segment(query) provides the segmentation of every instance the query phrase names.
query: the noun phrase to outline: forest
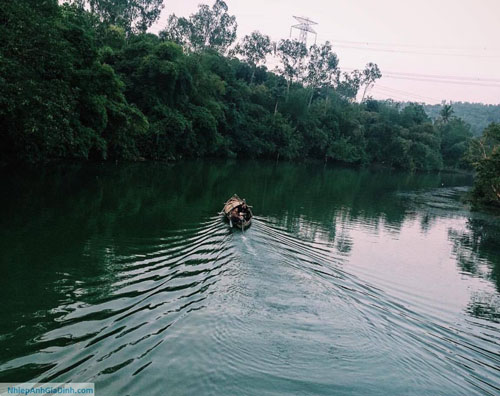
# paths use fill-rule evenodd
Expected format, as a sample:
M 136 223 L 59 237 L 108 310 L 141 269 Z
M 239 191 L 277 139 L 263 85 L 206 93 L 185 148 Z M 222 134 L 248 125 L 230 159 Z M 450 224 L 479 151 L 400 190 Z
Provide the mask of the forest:
M 460 102 L 450 102 L 453 108 L 455 116 L 460 118 L 471 125 L 471 130 L 474 136 L 480 136 L 484 130 L 486 128 L 493 122 L 500 123 L 500 104 L 495 105 L 491 104 Z M 435 120 L 439 118 L 441 111 L 445 102 L 441 104 L 423 104 L 424 108 L 431 119 Z
M 164 0 L 77 0 L 61 3 L 56 0 L 0 0 L 0 131 L 0 163 L 42 163 L 54 160 L 170 160 L 205 157 L 301 160 L 305 158 L 356 165 L 379 164 L 405 170 L 436 170 L 474 167 L 477 173 L 474 195 L 478 201 L 498 204 L 500 200 L 500 124 L 490 124 L 481 136 L 474 138 L 470 124 L 455 115 L 452 105 L 443 105 L 438 116 L 431 120 L 422 105 L 377 101 L 365 96 L 366 90 L 382 76 L 377 64 L 368 63 L 364 69 L 345 73 L 339 67 L 340 61 L 329 42 L 309 47 L 298 41 L 289 39 L 272 42 L 268 36 L 258 31 L 237 40 L 237 22 L 224 1 L 218 0 L 212 5 L 201 4 L 196 12 L 187 18 L 170 15 L 167 24 L 158 35 L 146 32 L 160 16 Z M 271 71 L 266 66 L 266 60 L 273 55 L 279 66 Z

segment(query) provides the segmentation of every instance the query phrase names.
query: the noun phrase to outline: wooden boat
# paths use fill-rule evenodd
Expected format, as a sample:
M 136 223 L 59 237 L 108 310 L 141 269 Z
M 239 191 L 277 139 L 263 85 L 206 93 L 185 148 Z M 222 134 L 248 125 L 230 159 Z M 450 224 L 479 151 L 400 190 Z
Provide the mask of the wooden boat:
M 250 206 L 247 206 L 245 200 L 240 198 L 238 195 L 234 194 L 224 205 L 222 212 L 232 228 L 234 226 L 238 228 L 243 230 L 247 228 L 251 225 L 253 214 Z M 237 209 L 239 213 L 243 212 L 242 218 L 232 215 L 233 209 Z M 246 205 L 246 209 L 244 208 Z

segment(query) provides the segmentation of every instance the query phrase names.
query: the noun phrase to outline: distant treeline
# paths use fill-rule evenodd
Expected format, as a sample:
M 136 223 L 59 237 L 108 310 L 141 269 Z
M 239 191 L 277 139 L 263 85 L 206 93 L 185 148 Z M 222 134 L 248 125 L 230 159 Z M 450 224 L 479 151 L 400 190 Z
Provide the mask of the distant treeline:
M 492 122 L 500 123 L 500 104 L 495 105 L 479 103 L 459 102 L 451 102 L 455 115 L 471 125 L 471 130 L 474 136 L 480 136 L 485 128 L 489 126 Z M 439 119 L 440 113 L 444 105 L 435 104 L 435 105 L 424 104 L 424 109 L 431 119 L 435 120 Z
M 339 62 L 329 43 L 308 48 L 296 40 L 283 40 L 273 44 L 265 34 L 254 32 L 235 45 L 237 24 L 223 0 L 216 0 L 212 7 L 201 5 L 196 13 L 187 18 L 170 17 L 164 30 L 158 35 L 145 33 L 149 26 L 158 19 L 163 0 L 77 0 L 60 5 L 57 0 L 0 1 L 0 131 L 0 150 L 2 162 L 22 161 L 36 163 L 54 159 L 167 160 L 198 157 L 297 159 L 310 158 L 354 164 L 380 163 L 400 169 L 429 170 L 467 166 L 463 158 L 469 149 L 472 136 L 470 125 L 453 115 L 453 109 L 445 107 L 434 123 L 421 105 L 411 104 L 401 107 L 391 102 L 380 102 L 368 99 L 359 104 L 354 102 L 358 92 L 364 91 L 381 76 L 377 66 L 370 62 L 363 71 L 340 73 Z M 272 53 L 279 59 L 280 68 L 270 73 L 264 65 L 267 56 Z

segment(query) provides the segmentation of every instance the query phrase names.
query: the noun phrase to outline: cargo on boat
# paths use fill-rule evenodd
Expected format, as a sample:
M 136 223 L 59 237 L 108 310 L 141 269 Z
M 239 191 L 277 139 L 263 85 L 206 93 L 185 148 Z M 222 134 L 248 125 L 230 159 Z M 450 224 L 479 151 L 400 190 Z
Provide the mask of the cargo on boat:
M 223 209 L 223 213 L 225 217 L 228 221 L 232 228 L 234 226 L 243 230 L 247 228 L 251 225 L 253 214 L 250 206 L 247 205 L 245 200 L 240 198 L 238 195 L 234 194 L 224 205 Z

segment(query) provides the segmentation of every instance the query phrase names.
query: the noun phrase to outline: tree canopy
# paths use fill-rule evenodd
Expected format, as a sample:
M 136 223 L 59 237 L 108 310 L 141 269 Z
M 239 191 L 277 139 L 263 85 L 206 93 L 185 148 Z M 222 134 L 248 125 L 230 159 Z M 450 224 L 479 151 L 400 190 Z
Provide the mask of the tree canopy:
M 308 48 L 300 41 L 284 39 L 275 44 L 265 34 L 255 31 L 235 44 L 237 23 L 223 0 L 217 0 L 212 6 L 200 5 L 197 12 L 187 18 L 170 17 L 164 30 L 158 35 L 144 32 L 158 17 L 163 2 L 156 0 L 79 0 L 60 5 L 57 0 L 0 2 L 0 35 L 3 41 L 0 50 L 0 144 L 2 163 L 14 161 L 41 162 L 56 159 L 138 159 L 172 160 L 181 158 L 210 157 L 293 159 L 313 158 L 352 164 L 380 163 L 400 169 L 429 170 L 467 166 L 462 159 L 467 152 L 478 172 L 481 187 L 476 195 L 492 200 L 499 183 L 491 178 L 498 171 L 497 126 L 492 125 L 481 139 L 472 140 L 471 127 L 457 116 L 456 107 L 443 109 L 441 116 L 433 121 L 421 105 L 412 103 L 401 106 L 390 101 L 382 102 L 367 98 L 358 104 L 355 99 L 381 76 L 378 66 L 369 62 L 363 70 L 342 73 L 333 46 L 328 42 Z M 265 67 L 267 56 L 275 55 L 280 62 L 278 70 L 270 71 Z
M 485 130 L 482 136 L 473 140 L 470 145 L 468 154 L 468 158 L 477 172 L 474 189 L 473 190 L 473 196 L 477 202 L 496 206 L 500 207 L 500 123 L 491 123 Z
M 152 24 L 157 21 L 164 6 L 163 4 L 164 0 L 70 0 L 67 2 L 75 4 L 80 7 L 88 10 L 99 19 L 101 23 L 118 26 L 122 27 L 127 33 L 145 33 Z
M 199 52 L 208 49 L 214 50 L 224 54 L 236 39 L 236 35 L 237 27 L 236 18 L 228 13 L 228 5 L 222 0 L 216 0 L 212 7 L 205 4 L 199 4 L 197 12 L 193 14 L 188 18 L 183 17 L 179 18 L 173 14 L 169 17 L 167 27 L 159 34 L 164 38 L 175 42 L 195 52 Z

